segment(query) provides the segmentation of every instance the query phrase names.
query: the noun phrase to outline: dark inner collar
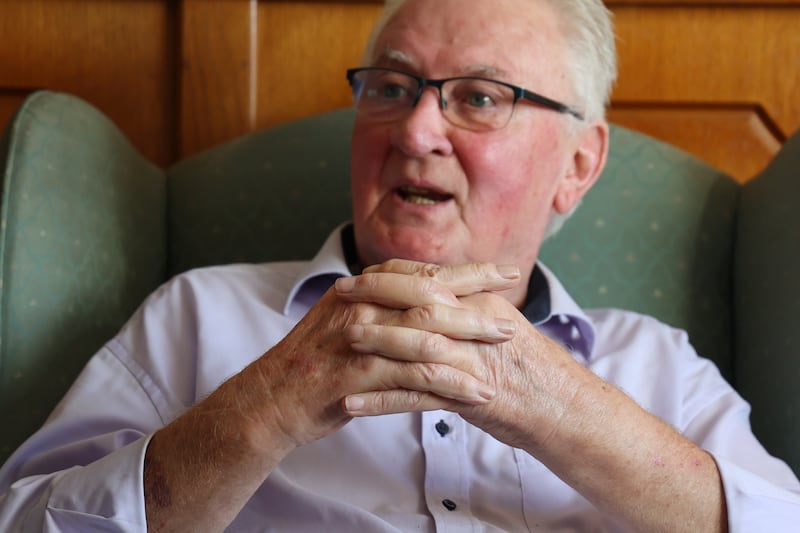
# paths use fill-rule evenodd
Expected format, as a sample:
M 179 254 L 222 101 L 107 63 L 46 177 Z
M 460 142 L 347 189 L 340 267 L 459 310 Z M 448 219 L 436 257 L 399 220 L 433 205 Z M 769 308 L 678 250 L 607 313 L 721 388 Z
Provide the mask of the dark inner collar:
M 360 274 L 364 268 L 359 261 L 355 241 L 353 224 L 348 224 L 341 230 L 341 242 L 345 261 L 351 274 L 356 275 Z
M 522 310 L 523 315 L 533 324 L 538 324 L 543 322 L 550 316 L 551 308 L 551 303 L 548 284 L 544 274 L 537 264 L 535 264 L 528 284 L 528 288 Z

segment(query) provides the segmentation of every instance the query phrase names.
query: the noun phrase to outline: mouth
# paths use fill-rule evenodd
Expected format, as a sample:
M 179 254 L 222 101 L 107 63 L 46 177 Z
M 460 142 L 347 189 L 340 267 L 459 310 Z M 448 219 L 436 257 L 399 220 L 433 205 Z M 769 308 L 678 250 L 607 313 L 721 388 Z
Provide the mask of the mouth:
M 429 189 L 411 186 L 402 186 L 397 189 L 397 194 L 403 201 L 417 205 L 433 205 L 448 201 L 452 199 L 454 195 L 437 192 Z

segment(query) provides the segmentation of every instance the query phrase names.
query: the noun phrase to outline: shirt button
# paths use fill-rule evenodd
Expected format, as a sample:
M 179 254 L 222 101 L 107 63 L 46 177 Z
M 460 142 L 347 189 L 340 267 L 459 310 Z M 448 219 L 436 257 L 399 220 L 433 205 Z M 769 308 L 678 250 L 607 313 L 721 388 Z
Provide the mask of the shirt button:
M 442 502 L 443 506 L 449 511 L 455 511 L 457 507 L 456 503 L 449 499 L 444 499 Z
M 448 424 L 447 424 L 442 420 L 440 420 L 435 426 L 436 431 L 439 433 L 441 437 L 445 436 L 450 432 L 450 428 Z

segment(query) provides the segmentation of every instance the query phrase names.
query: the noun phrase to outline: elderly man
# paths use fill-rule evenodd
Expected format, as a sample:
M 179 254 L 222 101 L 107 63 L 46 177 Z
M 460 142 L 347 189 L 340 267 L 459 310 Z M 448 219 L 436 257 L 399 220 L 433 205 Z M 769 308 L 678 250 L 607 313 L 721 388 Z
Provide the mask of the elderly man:
M 599 0 L 411 0 L 389 3 L 368 47 L 364 68 L 348 71 L 358 111 L 352 142 L 353 224 L 338 228 L 311 262 L 219 267 L 190 272 L 164 285 L 93 359 L 49 421 L 6 465 L 0 479 L 0 529 L 18 531 L 162 530 L 167 531 L 529 531 L 789 531 L 800 517 L 800 490 L 791 470 L 765 452 L 748 429 L 748 408 L 709 362 L 696 356 L 683 334 L 633 312 L 580 310 L 549 271 L 535 260 L 542 240 L 593 185 L 605 163 L 608 135 L 603 109 L 615 70 L 613 36 L 607 12 Z

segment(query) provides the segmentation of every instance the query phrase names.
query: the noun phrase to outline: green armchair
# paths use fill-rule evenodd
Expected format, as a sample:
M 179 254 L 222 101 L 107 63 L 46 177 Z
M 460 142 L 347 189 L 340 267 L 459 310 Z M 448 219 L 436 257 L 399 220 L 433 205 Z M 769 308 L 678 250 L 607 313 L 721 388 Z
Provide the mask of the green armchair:
M 7 127 L 0 148 L 3 177 L 0 240 L 0 462 L 41 424 L 90 356 L 112 336 L 148 294 L 175 273 L 203 265 L 310 257 L 333 227 L 349 217 L 349 134 L 354 114 L 349 110 L 334 111 L 247 135 L 176 164 L 165 171 L 144 160 L 112 123 L 93 107 L 70 95 L 41 91 L 27 99 Z M 765 173 L 743 187 L 689 155 L 640 134 L 614 126 L 608 168 L 576 214 L 542 251 L 542 259 L 559 275 L 578 302 L 587 307 L 614 306 L 645 312 L 687 331 L 698 351 L 716 362 L 724 374 L 753 406 L 752 425 L 763 443 L 800 473 L 800 395 L 795 391 L 800 375 L 800 328 L 795 326 L 800 308 L 800 214 L 795 205 L 800 198 L 800 135 L 794 135 Z

